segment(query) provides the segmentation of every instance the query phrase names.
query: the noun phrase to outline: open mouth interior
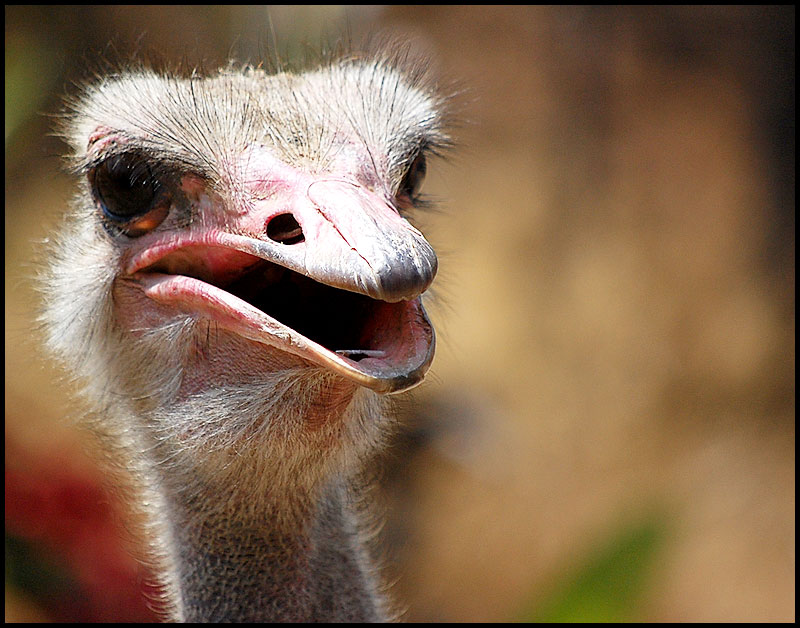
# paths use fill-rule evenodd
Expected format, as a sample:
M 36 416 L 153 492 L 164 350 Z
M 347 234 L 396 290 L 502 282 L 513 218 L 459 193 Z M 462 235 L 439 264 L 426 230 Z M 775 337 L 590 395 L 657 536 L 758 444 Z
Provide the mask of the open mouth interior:
M 206 282 L 233 295 L 255 307 L 280 323 L 332 352 L 356 362 L 369 358 L 392 361 L 402 360 L 407 352 L 403 347 L 406 331 L 408 302 L 389 303 L 320 283 L 292 270 L 243 252 L 215 247 L 198 246 L 182 248 L 167 255 L 142 271 L 146 272 L 188 276 Z
M 242 276 L 226 286 L 218 286 L 249 303 L 281 323 L 331 351 L 357 361 L 367 357 L 385 357 L 388 351 L 387 338 L 378 332 L 385 317 L 390 316 L 392 305 L 366 296 L 325 285 L 286 268 L 261 260 L 248 269 Z

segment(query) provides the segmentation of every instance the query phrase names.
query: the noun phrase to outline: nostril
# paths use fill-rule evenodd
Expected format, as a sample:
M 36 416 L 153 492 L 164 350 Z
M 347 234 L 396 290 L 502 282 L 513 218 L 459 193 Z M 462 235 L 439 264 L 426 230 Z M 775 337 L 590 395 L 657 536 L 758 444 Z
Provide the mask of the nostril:
M 304 241 L 304 235 L 301 227 L 294 217 L 291 213 L 283 213 L 275 216 L 269 220 L 266 229 L 267 236 L 272 240 L 280 243 L 289 245 L 299 243 Z

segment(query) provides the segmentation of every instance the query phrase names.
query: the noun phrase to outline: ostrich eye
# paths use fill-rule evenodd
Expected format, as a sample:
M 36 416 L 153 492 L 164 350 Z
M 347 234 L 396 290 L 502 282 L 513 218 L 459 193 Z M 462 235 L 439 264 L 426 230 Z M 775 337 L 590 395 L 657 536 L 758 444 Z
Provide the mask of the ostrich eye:
M 145 157 L 135 153 L 126 153 L 106 159 L 90 173 L 90 181 L 105 218 L 117 229 L 130 236 L 138 236 L 158 226 L 166 215 L 167 203 L 160 203 L 163 199 L 161 182 L 154 174 Z
M 425 156 L 420 153 L 412 162 L 400 185 L 399 194 L 407 196 L 410 199 L 414 199 L 418 193 L 424 179 L 426 171 L 426 163 Z

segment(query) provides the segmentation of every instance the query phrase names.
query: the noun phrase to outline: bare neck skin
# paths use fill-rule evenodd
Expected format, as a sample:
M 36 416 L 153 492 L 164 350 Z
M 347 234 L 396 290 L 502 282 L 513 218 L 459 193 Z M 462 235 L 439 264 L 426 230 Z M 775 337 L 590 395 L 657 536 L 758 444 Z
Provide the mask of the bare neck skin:
M 347 490 L 335 481 L 323 489 L 319 499 L 312 503 L 300 499 L 288 508 L 284 497 L 277 497 L 262 510 L 251 512 L 242 504 L 238 512 L 192 512 L 191 506 L 170 499 L 171 533 L 177 549 L 177 572 L 183 621 L 202 622 L 269 622 L 282 621 L 305 622 L 327 621 L 368 622 L 383 620 L 382 602 L 372 582 L 372 575 L 360 541 L 354 514 L 348 502 Z M 287 518 L 287 510 L 294 512 Z

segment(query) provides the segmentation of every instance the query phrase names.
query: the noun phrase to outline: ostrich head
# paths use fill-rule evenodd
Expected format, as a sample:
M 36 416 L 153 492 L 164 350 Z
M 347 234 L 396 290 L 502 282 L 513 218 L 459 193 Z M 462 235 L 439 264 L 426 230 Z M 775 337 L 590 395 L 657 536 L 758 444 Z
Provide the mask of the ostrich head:
M 305 547 L 302 533 L 333 517 L 315 506 L 331 493 L 332 478 L 348 478 L 379 441 L 386 421 L 381 394 L 406 390 L 421 381 L 433 358 L 434 333 L 420 299 L 437 272 L 434 250 L 405 216 L 415 206 L 428 155 L 446 144 L 441 103 L 420 71 L 407 72 L 385 58 L 338 60 L 308 73 L 269 75 L 258 68 L 226 69 L 212 76 L 180 78 L 143 71 L 119 74 L 91 85 L 71 105 L 65 133 L 80 186 L 62 230 L 49 246 L 50 266 L 44 285 L 49 346 L 82 381 L 84 394 L 95 411 L 94 429 L 102 434 L 116 463 L 134 473 L 144 488 L 140 502 L 156 529 L 167 585 L 175 588 L 186 617 L 232 616 L 185 610 L 208 606 L 196 600 L 216 575 L 202 556 L 233 544 L 231 528 L 261 530 L 270 521 L 265 539 L 302 539 L 262 542 L 273 559 L 277 549 Z M 250 586 L 241 575 L 232 586 L 238 593 Z M 278 579 L 264 585 L 277 599 Z M 186 530 L 195 530 L 205 540 L 198 545 Z M 257 611 L 239 617 L 269 616 Z M 218 550 L 228 560 L 232 550 Z
M 70 221 L 52 253 L 54 270 L 47 289 L 47 318 L 51 346 L 86 380 L 91 397 L 105 405 L 130 405 L 135 414 L 164 410 L 203 398 L 205 404 L 221 397 L 227 410 L 288 395 L 292 406 L 312 404 L 318 421 L 359 392 L 391 393 L 406 389 L 421 381 L 433 357 L 434 334 L 419 298 L 435 276 L 437 259 L 426 239 L 403 216 L 413 205 L 425 172 L 426 155 L 444 144 L 438 101 L 416 81 L 384 61 L 347 60 L 304 75 L 268 75 L 258 69 L 228 70 L 208 78 L 168 78 L 145 72 L 114 77 L 94 85 L 74 104 L 67 135 L 82 182 Z M 230 436 L 238 431 L 220 416 L 215 425 L 185 426 L 181 437 L 206 439 L 219 427 Z

